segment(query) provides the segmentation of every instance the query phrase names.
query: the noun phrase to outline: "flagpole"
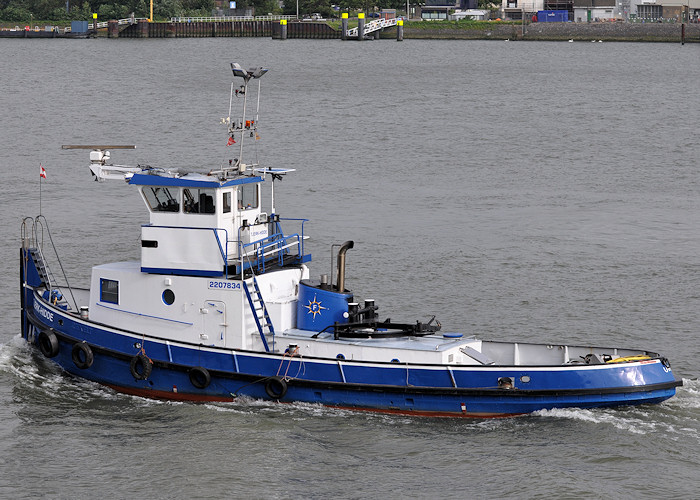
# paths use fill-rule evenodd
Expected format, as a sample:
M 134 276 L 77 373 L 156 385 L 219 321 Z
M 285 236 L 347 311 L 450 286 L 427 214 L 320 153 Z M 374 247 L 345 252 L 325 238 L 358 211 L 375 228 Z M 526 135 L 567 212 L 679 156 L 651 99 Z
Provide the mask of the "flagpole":
M 42 214 L 42 179 L 47 177 L 46 176 L 45 170 L 42 164 L 40 162 L 40 197 L 39 202 L 40 200 L 40 205 L 39 216 L 43 215 Z

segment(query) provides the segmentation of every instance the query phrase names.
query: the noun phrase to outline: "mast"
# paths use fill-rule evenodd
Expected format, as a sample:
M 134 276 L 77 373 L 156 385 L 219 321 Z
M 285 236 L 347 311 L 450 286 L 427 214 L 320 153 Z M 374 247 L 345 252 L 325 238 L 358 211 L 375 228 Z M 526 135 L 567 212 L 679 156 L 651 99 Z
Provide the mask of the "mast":
M 229 110 L 229 116 L 227 120 L 229 123 L 229 133 L 232 138 L 236 133 L 240 133 L 239 156 L 236 167 L 240 171 L 243 167 L 243 142 L 246 131 L 250 130 L 252 134 L 256 134 L 259 109 L 260 95 L 260 80 L 258 84 L 257 109 L 254 122 L 246 129 L 246 114 L 247 108 L 248 86 L 251 79 L 260 79 L 268 70 L 262 67 L 252 68 L 245 70 L 237 63 L 231 63 L 231 67 L 234 77 L 239 77 L 243 79 L 242 93 L 244 98 L 241 123 L 231 122 L 231 104 L 233 93 L 233 86 L 232 89 Z M 228 168 L 224 168 L 224 173 L 227 173 Z

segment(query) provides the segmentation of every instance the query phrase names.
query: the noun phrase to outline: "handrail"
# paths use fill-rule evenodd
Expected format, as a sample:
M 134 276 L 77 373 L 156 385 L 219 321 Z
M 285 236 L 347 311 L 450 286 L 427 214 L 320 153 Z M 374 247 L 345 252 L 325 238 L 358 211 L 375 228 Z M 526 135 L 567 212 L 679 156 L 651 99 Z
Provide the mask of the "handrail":
M 47 277 L 48 281 L 52 281 L 48 278 L 48 274 L 51 274 L 48 264 L 43 252 L 43 233 L 45 228 L 48 235 L 51 246 L 62 273 L 64 280 L 75 306 L 75 310 L 78 312 L 79 308 L 68 280 L 66 273 L 53 241 L 47 219 L 43 215 L 39 215 L 34 220 L 32 229 L 33 233 L 33 238 L 44 265 L 47 271 Z M 42 239 L 39 243 L 38 230 L 40 226 Z M 47 283 L 49 290 L 53 288 L 54 284 Z M 56 282 L 55 286 L 60 287 Z
M 136 24 L 140 21 L 147 21 L 147 18 L 137 18 L 126 18 L 117 20 L 118 25 L 130 24 Z M 109 23 L 107 20 L 107 22 L 89 23 L 89 29 L 95 29 L 95 27 L 98 29 L 108 27 Z M 64 33 L 68 33 L 71 32 L 71 27 L 64 27 Z
M 260 253 L 259 248 L 266 247 L 276 243 L 276 238 L 281 234 L 276 232 L 269 236 L 249 243 L 242 243 L 241 228 L 239 228 L 239 254 L 241 258 L 246 257 L 251 267 L 251 269 L 255 265 L 259 271 L 265 272 L 264 259 L 261 258 L 265 255 Z M 260 247 L 251 252 L 246 251 L 246 248 L 250 247 L 254 247 L 257 245 Z M 251 263 L 249 257 L 255 254 L 255 261 Z M 241 262 L 241 273 L 243 273 L 243 262 Z M 273 252 L 269 254 L 275 253 Z
M 284 250 L 292 247 L 295 243 L 288 243 L 289 240 L 296 238 L 297 252 L 300 250 L 300 239 L 297 233 L 287 236 L 281 235 L 281 233 L 275 233 L 274 235 L 259 241 L 247 244 L 243 244 L 243 248 L 250 246 L 259 245 L 255 251 L 257 264 L 259 271 L 265 272 L 265 256 L 278 254 L 279 264 L 281 265 L 283 261 Z M 270 251 L 265 251 L 272 247 L 277 247 Z M 281 237 L 275 239 L 276 235 Z M 278 245 L 283 244 L 283 246 Z
M 265 16 L 227 16 L 205 17 L 171 17 L 171 22 L 215 22 L 238 21 L 268 21 L 291 20 L 296 19 L 296 16 L 292 15 L 269 15 Z
M 297 246 L 297 255 L 303 255 L 303 223 L 307 219 L 290 219 L 291 220 L 302 220 L 302 237 L 297 232 L 289 235 L 284 235 L 277 221 L 275 220 L 274 233 L 264 238 L 248 243 L 243 243 L 240 227 L 238 231 L 238 242 L 241 273 L 244 269 L 244 258 L 246 259 L 251 269 L 255 266 L 259 272 L 265 272 L 265 257 L 278 254 L 279 265 L 282 265 L 284 256 L 284 250 Z M 254 251 L 247 251 L 249 247 L 254 247 Z M 249 259 L 254 255 L 254 260 Z
M 304 224 L 309 221 L 309 219 L 301 218 L 279 218 L 279 216 L 275 222 L 279 229 L 279 220 L 292 221 L 301 221 L 301 241 L 300 256 L 304 256 L 304 243 L 303 243 L 306 238 L 304 235 Z M 281 233 L 281 229 L 278 231 Z
M 395 26 L 397 23 L 398 18 L 384 19 L 386 18 L 381 18 L 369 22 L 364 25 L 363 36 L 383 28 Z M 347 30 L 347 36 L 358 36 L 358 27 L 356 27 L 351 29 Z

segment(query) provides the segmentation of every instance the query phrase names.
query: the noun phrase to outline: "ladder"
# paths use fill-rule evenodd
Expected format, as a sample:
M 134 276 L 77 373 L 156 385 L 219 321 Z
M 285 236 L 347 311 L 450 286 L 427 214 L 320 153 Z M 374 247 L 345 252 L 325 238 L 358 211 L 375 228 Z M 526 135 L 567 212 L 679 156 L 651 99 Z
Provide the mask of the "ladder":
M 267 335 L 272 335 L 272 346 L 274 351 L 274 340 L 275 332 L 257 282 L 256 278 L 253 276 L 250 289 L 245 279 L 243 282 L 243 286 L 261 338 L 266 352 L 270 351 L 267 341 Z
M 51 290 L 54 283 L 56 283 L 55 279 L 47 264 L 45 262 L 41 250 L 37 247 L 27 249 L 32 258 L 40 278 L 45 285 L 47 290 Z

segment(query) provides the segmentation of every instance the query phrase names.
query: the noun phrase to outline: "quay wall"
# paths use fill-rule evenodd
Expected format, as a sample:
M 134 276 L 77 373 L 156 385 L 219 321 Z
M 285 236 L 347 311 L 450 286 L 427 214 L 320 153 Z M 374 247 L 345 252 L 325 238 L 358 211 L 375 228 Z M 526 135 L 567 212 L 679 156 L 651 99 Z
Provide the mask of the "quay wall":
M 610 41 L 672 42 L 681 43 L 682 24 L 678 23 L 631 23 L 611 22 L 589 23 L 531 23 L 527 24 L 492 22 L 416 22 L 404 23 L 403 39 L 471 39 L 560 41 L 564 40 L 585 41 L 597 40 Z M 100 34 L 112 37 L 145 38 L 192 37 L 267 37 L 280 38 L 281 29 L 278 21 L 245 21 L 196 22 L 186 23 L 164 22 L 149 23 L 145 21 L 123 28 L 111 24 L 108 31 Z M 340 31 L 324 22 L 290 22 L 287 26 L 287 38 L 330 39 L 341 37 Z M 700 23 L 685 24 L 685 43 L 700 42 Z M 396 39 L 397 31 L 395 27 L 384 30 L 379 36 L 383 39 Z
M 115 22 L 110 22 L 107 31 L 107 37 L 132 38 L 165 38 L 210 37 L 267 37 L 280 38 L 280 26 L 279 21 L 265 20 L 248 20 L 244 21 L 185 22 L 158 22 L 150 23 L 144 21 L 119 29 Z M 316 22 L 296 22 L 288 24 L 287 38 L 340 38 L 340 31 L 333 28 L 326 23 Z
M 439 27 L 425 29 L 415 23 L 405 23 L 404 28 L 404 39 L 473 39 L 561 41 L 569 40 L 580 41 L 602 40 L 607 41 L 680 42 L 682 28 L 680 23 L 628 23 L 612 22 L 590 23 L 570 23 L 531 23 L 523 25 L 519 24 L 481 23 L 472 28 L 461 27 L 458 22 L 451 27 L 446 23 Z M 685 42 L 700 42 L 700 24 L 685 24 Z M 382 33 L 382 38 L 392 38 L 391 32 Z

